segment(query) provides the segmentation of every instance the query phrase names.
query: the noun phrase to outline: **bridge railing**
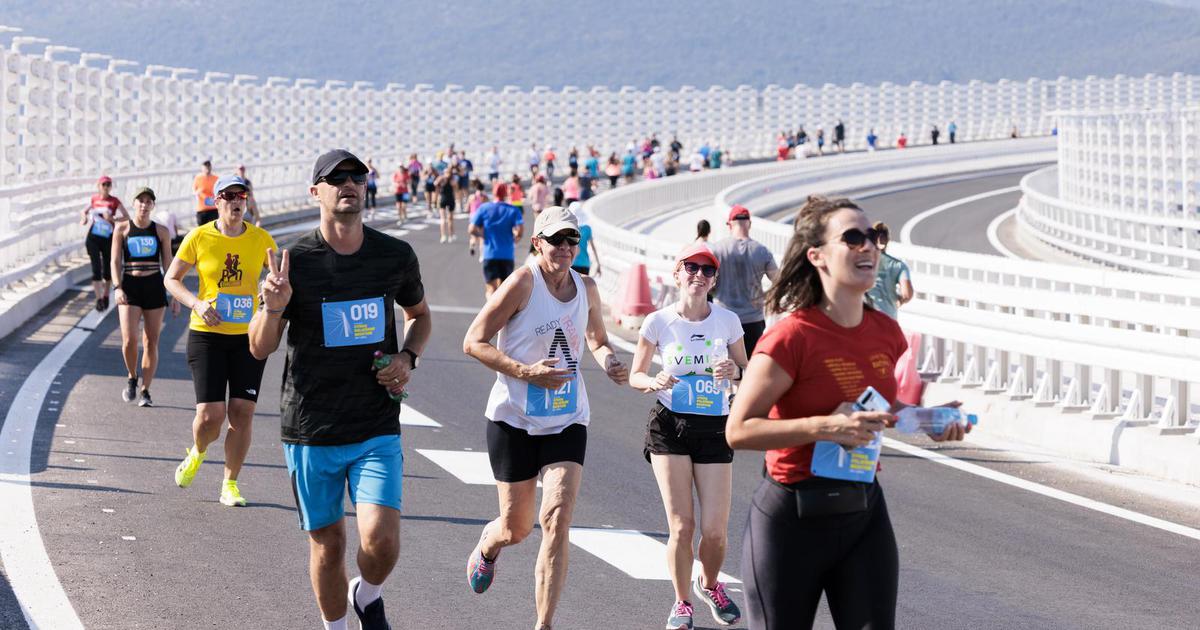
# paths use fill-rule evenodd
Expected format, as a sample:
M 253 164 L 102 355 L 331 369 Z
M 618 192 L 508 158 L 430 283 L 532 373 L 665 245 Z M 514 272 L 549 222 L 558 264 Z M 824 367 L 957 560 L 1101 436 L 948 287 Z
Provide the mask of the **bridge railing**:
M 1197 400 L 1196 382 L 1200 375 L 1200 320 L 1194 316 L 1200 304 L 1200 281 L 1037 262 L 894 243 L 889 250 L 909 263 L 917 296 L 900 311 L 904 328 L 924 335 L 920 358 L 923 370 L 995 394 L 1105 416 L 1119 415 L 1133 423 L 1156 423 L 1164 429 L 1178 432 L 1191 421 L 1192 403 Z M 586 206 L 605 259 L 606 276 L 600 285 L 611 295 L 617 294 L 620 272 L 634 262 L 646 262 L 653 283 L 660 276 L 669 283 L 673 256 L 686 238 L 671 240 L 655 239 L 622 229 L 621 222 L 634 214 L 651 215 L 686 203 L 702 205 L 716 181 L 704 182 L 704 176 L 682 176 L 639 185 L 591 200 Z M 768 246 L 779 260 L 792 236 L 792 226 L 756 218 L 751 235 Z M 763 178 L 763 170 L 738 167 L 723 174 L 722 184 L 741 176 L 748 182 Z M 801 169 L 793 171 L 795 178 L 807 177 Z M 722 208 L 715 195 L 711 202 Z

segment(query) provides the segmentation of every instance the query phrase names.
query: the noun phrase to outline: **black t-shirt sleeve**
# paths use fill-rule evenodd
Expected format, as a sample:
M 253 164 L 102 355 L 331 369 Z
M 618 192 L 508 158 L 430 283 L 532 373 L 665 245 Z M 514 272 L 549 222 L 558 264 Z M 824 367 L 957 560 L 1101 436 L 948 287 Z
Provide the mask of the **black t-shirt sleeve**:
M 403 244 L 402 252 L 398 258 L 399 284 L 397 288 L 395 299 L 396 303 L 403 307 L 411 307 L 416 305 L 424 299 L 424 291 L 421 279 L 418 259 L 413 249 L 408 244 Z

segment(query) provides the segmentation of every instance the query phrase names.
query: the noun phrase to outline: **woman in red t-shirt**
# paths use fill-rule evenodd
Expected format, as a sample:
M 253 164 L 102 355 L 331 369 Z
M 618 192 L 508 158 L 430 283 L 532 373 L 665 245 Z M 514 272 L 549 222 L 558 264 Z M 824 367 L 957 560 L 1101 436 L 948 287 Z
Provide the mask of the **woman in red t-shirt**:
M 824 439 L 852 449 L 870 444 L 878 432 L 896 420 L 890 412 L 854 411 L 851 402 L 870 385 L 890 401 L 895 398 L 894 366 L 907 346 L 900 328 L 891 317 L 864 306 L 864 295 L 873 287 L 879 258 L 878 235 L 862 210 L 849 199 L 810 198 L 798 214 L 778 282 L 768 294 L 768 306 L 774 313 L 789 313 L 764 333 L 748 366 L 727 423 L 726 436 L 732 448 L 766 450 L 767 477 L 756 491 L 744 540 L 742 566 L 746 577 L 748 625 L 752 630 L 810 628 L 823 591 L 836 627 L 886 629 L 894 626 L 898 573 L 898 552 L 882 491 L 877 482 L 865 483 L 815 477 L 809 471 L 815 442 Z M 964 430 L 954 425 L 936 439 L 962 440 Z

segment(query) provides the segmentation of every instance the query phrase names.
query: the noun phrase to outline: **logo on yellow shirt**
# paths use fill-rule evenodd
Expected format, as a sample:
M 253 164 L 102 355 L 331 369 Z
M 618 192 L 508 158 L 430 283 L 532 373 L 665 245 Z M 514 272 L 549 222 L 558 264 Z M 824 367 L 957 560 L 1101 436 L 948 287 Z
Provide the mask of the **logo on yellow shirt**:
M 225 261 L 225 267 L 218 282 L 218 288 L 241 287 L 243 276 L 243 272 L 240 268 L 240 259 L 239 254 L 227 253 Z

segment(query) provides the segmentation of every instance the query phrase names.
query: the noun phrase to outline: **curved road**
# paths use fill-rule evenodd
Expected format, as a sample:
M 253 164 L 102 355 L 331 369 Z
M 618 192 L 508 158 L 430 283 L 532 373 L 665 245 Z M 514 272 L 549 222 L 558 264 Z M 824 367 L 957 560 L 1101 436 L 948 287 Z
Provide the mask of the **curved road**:
M 282 352 L 269 361 L 242 489 L 251 503 L 246 509 L 227 509 L 216 502 L 222 456 L 216 444 L 190 490 L 174 487 L 172 472 L 189 441 L 193 394 L 184 357 L 185 319 L 170 320 L 161 345 L 163 362 L 154 390 L 157 408 L 141 409 L 119 402 L 124 377 L 115 314 L 103 320 L 58 376 L 38 414 L 33 454 L 33 493 L 38 525 L 55 571 L 78 616 L 87 628 L 245 627 L 250 628 L 320 627 L 307 577 L 305 536 L 298 530 L 278 436 L 278 407 Z M 1191 627 L 1200 609 L 1194 588 L 1200 541 L 1066 503 L 889 449 L 879 478 L 887 493 L 901 553 L 900 628 L 1122 628 Z M 482 625 L 500 629 L 530 627 L 533 621 L 532 568 L 538 536 L 504 553 L 494 587 L 482 597 L 468 592 L 463 567 L 483 524 L 497 513 L 494 487 L 467 482 L 487 470 L 482 410 L 494 376 L 461 352 L 461 339 L 482 297 L 480 268 L 462 243 L 438 245 L 435 225 L 405 234 L 420 255 L 429 301 L 435 305 L 434 337 L 414 378 L 410 410 L 403 413 L 406 458 L 401 560 L 384 593 L 394 627 L 435 629 Z M 670 583 L 656 578 L 666 529 L 656 485 L 640 449 L 651 397 L 613 386 L 587 358 L 585 365 L 594 414 L 580 502 L 571 552 L 571 573 L 557 621 L 559 628 L 660 628 L 672 598 Z M 1061 463 L 1037 454 L 969 443 L 940 448 L 922 439 L 922 447 L 1025 479 L 1200 529 L 1200 492 L 1146 486 L 1113 485 L 1102 473 Z M 87 310 L 86 294 L 64 296 L 0 344 L 0 408 L 6 409 L 30 371 Z M 867 206 L 898 233 L 905 216 L 951 199 L 1013 184 L 1020 176 L 1006 175 L 874 197 Z M 759 455 L 739 452 L 734 465 L 734 495 L 726 573 L 738 578 L 743 524 L 760 471 Z M 971 208 L 966 214 L 931 218 L 917 230 L 917 243 L 983 246 L 973 235 L 989 210 Z M 0 628 L 25 628 L 5 571 L 0 577 Z M 715 627 L 707 614 L 699 614 L 696 627 Z M 833 627 L 824 613 L 817 627 Z

